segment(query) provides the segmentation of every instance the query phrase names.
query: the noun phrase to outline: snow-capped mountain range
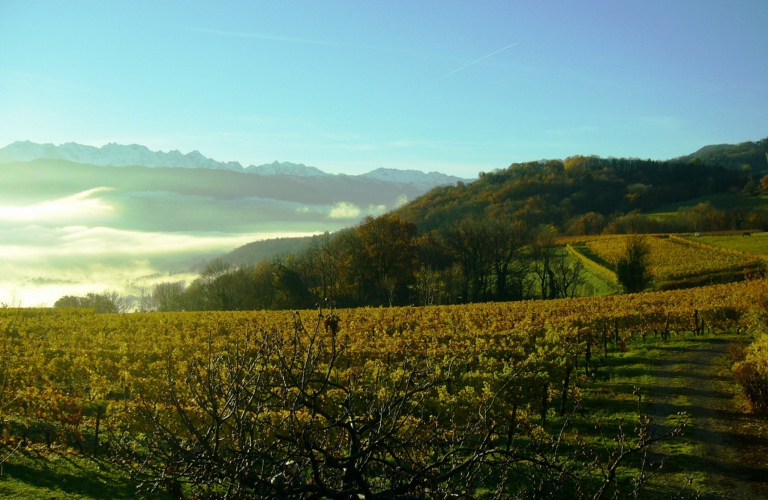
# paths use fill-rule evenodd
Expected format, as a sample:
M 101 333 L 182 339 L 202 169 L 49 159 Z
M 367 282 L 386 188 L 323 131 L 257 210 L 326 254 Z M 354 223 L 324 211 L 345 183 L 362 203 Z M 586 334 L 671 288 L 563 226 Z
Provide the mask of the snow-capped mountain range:
M 59 145 L 49 144 L 39 144 L 28 141 L 18 141 L 0 149 L 0 163 L 25 162 L 41 159 L 63 160 L 99 166 L 123 167 L 127 166 L 197 168 L 228 170 L 265 176 L 314 177 L 330 177 L 335 176 L 314 167 L 287 162 L 275 162 L 258 166 L 252 165 L 244 168 L 238 161 L 220 162 L 204 156 L 197 150 L 184 154 L 177 150 L 167 152 L 151 150 L 145 146 L 135 144 L 125 145 L 110 143 L 99 148 L 70 142 Z M 359 176 L 349 176 L 410 185 L 425 191 L 437 186 L 454 184 L 459 181 L 469 180 L 436 172 L 425 173 L 417 170 L 404 170 L 380 168 Z
M 427 191 L 437 186 L 455 184 L 459 181 L 469 181 L 466 179 L 448 175 L 434 171 L 427 173 L 416 170 L 403 170 L 387 168 L 379 168 L 359 176 L 383 181 L 401 183 L 411 185 Z
M 256 166 L 252 165 L 244 169 L 245 172 L 261 175 L 286 175 L 296 177 L 320 177 L 330 175 L 314 167 L 287 162 L 282 162 L 274 161 L 273 163 Z

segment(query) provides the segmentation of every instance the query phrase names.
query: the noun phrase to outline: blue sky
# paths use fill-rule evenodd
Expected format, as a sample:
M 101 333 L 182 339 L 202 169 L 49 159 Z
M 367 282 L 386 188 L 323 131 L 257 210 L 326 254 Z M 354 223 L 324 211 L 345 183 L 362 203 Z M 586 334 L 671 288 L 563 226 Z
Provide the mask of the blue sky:
M 71 141 L 98 146 L 108 142 L 139 143 L 158 150 L 198 151 L 217 160 L 259 164 L 276 160 L 308 163 L 330 172 L 360 173 L 380 167 L 438 170 L 468 177 L 515 162 L 582 154 L 668 158 L 686 154 L 706 144 L 755 140 L 768 136 L 768 1 L 418 2 L 78 2 L 35 2 L 0 0 L 0 147 L 17 140 L 60 143 Z

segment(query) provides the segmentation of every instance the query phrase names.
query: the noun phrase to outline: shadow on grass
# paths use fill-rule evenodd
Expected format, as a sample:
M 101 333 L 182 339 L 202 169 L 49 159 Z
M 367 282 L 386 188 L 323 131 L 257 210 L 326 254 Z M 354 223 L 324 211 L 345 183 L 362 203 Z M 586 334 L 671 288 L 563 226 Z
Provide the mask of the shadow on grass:
M 714 400 L 731 400 L 734 396 L 715 390 L 694 388 L 686 386 L 647 385 L 643 387 L 643 393 L 648 395 L 652 402 L 657 399 L 661 399 L 658 394 L 662 394 L 664 399 L 671 397 L 681 397 L 706 398 Z M 627 394 L 631 394 L 637 384 L 625 383 L 614 383 L 612 385 L 616 392 Z
M 4 475 L 19 482 L 24 483 L 36 488 L 52 490 L 74 495 L 81 495 L 95 499 L 103 499 L 138 498 L 135 486 L 131 485 L 126 478 L 106 471 L 96 470 L 97 462 L 91 462 L 92 467 L 84 467 L 80 460 L 73 460 L 63 455 L 59 455 L 52 460 L 42 456 L 23 453 L 20 460 L 12 461 L 4 465 Z
M 698 472 L 702 472 L 708 474 L 717 474 L 729 477 L 737 477 L 744 481 L 759 484 L 765 482 L 765 469 L 738 464 L 738 465 L 726 463 L 706 457 L 703 457 L 690 454 L 675 454 L 673 450 L 671 454 L 666 454 L 669 458 L 666 464 L 665 473 L 684 473 L 688 474 Z

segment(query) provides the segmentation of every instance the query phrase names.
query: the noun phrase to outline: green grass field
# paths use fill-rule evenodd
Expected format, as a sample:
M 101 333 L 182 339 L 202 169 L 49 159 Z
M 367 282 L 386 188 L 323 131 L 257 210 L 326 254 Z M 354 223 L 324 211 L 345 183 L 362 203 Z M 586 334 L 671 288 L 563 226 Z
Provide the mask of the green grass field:
M 702 236 L 698 237 L 690 236 L 687 238 L 693 241 L 742 252 L 760 255 L 768 255 L 768 231 L 761 233 L 753 233 L 751 237 L 737 236 Z

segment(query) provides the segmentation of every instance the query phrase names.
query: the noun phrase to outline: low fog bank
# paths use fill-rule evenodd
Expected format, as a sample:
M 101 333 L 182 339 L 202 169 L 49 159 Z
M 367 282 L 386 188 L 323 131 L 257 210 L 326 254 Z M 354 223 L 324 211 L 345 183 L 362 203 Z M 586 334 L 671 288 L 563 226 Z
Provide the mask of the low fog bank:
M 110 228 L 67 227 L 53 228 L 27 226 L 19 228 L 0 228 L 0 304 L 26 307 L 51 305 L 62 296 L 113 291 L 126 296 L 140 296 L 142 290 L 150 290 L 157 283 L 167 281 L 185 281 L 189 283 L 198 276 L 191 270 L 196 264 L 253 241 L 279 237 L 306 236 L 315 232 L 224 234 L 209 233 L 205 234 L 156 233 L 117 230 Z
M 375 192 L 372 185 L 357 182 L 371 192 L 347 191 L 334 198 L 329 186 L 313 188 L 303 184 L 287 184 L 279 179 L 253 183 L 258 176 L 216 172 L 180 172 L 175 169 L 111 169 L 68 163 L 31 163 L 0 164 L 0 305 L 50 306 L 61 296 L 113 291 L 123 295 L 140 295 L 142 291 L 164 281 L 184 281 L 188 284 L 198 276 L 190 270 L 202 261 L 224 254 L 250 242 L 272 238 L 307 236 L 351 226 L 369 214 L 375 216 L 406 202 L 405 194 Z M 284 191 L 291 186 L 297 190 L 278 200 L 274 194 L 279 186 Z

